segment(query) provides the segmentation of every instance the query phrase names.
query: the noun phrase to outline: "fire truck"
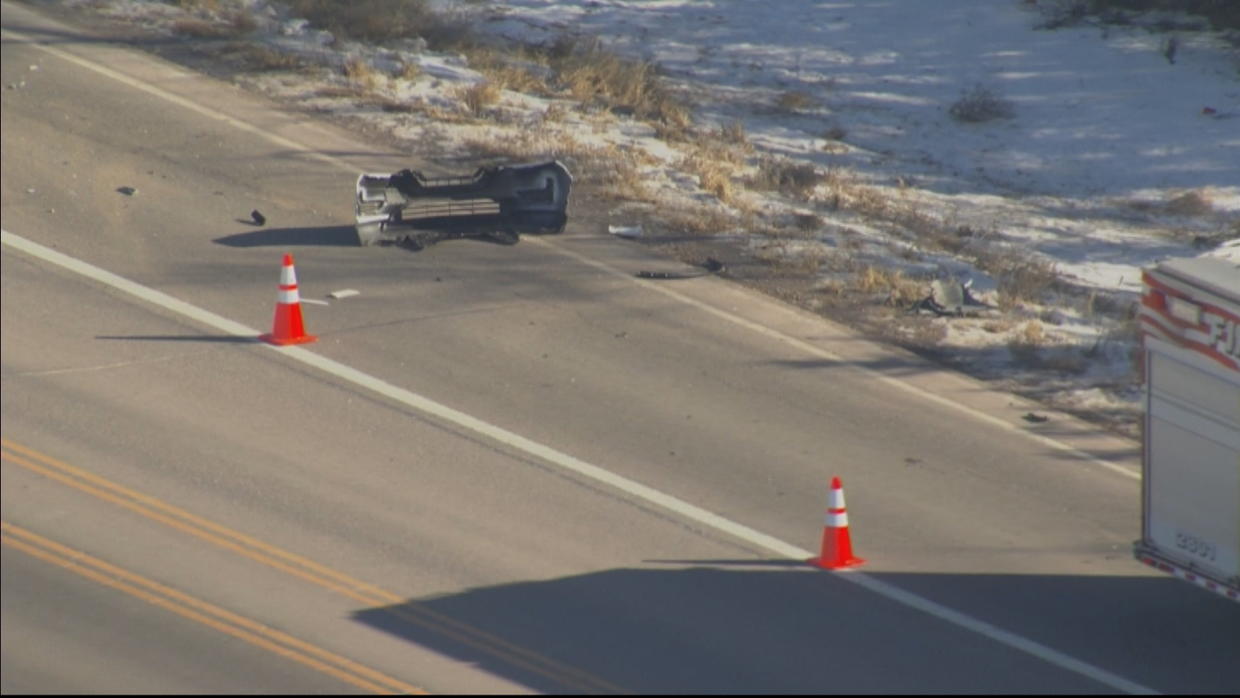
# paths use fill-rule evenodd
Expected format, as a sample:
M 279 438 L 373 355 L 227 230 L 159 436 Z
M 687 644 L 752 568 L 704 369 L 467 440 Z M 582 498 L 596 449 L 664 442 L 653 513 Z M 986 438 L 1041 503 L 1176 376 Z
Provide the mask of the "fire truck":
M 1143 442 L 1142 533 L 1133 550 L 1138 561 L 1240 602 L 1240 262 L 1204 257 L 1166 261 L 1144 271 L 1140 314 L 1145 396 Z

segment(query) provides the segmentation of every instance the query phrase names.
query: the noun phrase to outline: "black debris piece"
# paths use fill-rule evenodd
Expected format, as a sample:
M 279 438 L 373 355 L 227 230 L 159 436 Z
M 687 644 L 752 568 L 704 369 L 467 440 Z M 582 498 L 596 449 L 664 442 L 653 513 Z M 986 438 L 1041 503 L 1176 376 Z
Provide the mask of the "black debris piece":
M 260 212 L 256 209 L 251 212 L 251 217 L 255 224 L 261 226 L 265 224 L 266 220 L 265 216 Z
M 670 272 L 650 271 L 646 270 L 640 271 L 635 274 L 638 278 L 653 279 L 685 279 L 694 278 L 711 274 L 719 274 L 726 271 L 726 266 L 718 260 L 712 257 L 708 257 L 701 265 L 702 269 L 684 273 L 678 272 Z
M 970 290 L 972 284 L 970 280 L 963 283 L 936 281 L 931 286 L 931 293 L 925 298 L 913 304 L 908 312 L 919 313 L 923 310 L 931 312 L 939 316 L 953 316 L 960 317 L 965 314 L 966 308 L 989 309 L 995 309 L 993 306 L 979 300 L 973 296 Z

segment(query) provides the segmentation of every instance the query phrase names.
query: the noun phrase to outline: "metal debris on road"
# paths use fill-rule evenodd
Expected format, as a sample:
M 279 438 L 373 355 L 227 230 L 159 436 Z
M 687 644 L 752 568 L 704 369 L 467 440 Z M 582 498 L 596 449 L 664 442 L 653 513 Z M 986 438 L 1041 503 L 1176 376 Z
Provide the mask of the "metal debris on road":
M 619 226 L 609 225 L 608 227 L 609 233 L 620 237 L 629 238 L 636 238 L 642 236 L 642 228 L 640 225 L 634 226 Z

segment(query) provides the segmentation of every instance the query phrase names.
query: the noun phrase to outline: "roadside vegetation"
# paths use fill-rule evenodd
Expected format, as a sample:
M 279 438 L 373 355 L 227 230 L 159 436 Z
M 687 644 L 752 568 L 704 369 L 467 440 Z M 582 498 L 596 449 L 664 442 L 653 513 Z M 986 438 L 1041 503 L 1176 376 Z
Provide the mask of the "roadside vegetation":
M 503 124 L 504 91 L 556 99 L 537 123 L 483 133 L 464 142 L 470 156 L 482 160 L 560 158 L 604 199 L 616 202 L 659 202 L 659 219 L 645 224 L 689 234 L 713 234 L 736 229 L 772 239 L 772 245 L 758 245 L 757 260 L 781 272 L 812 276 L 825 267 L 843 271 L 851 281 L 818 285 L 833 302 L 881 298 L 883 307 L 896 311 L 915 305 L 926 294 L 934 275 L 908 268 L 856 261 L 849 243 L 790 255 L 781 241 L 820 237 L 826 216 L 849 213 L 877 223 L 906 241 L 906 261 L 915 262 L 923 254 L 948 253 L 966 259 L 998 281 L 995 303 L 1002 312 L 1020 317 L 1025 308 L 1073 290 L 1059 281 L 1054 267 L 994 241 L 993 231 L 976 231 L 924 214 L 902 187 L 876 186 L 841 168 L 827 168 L 754 149 L 740 121 L 712 127 L 694 123 L 689 108 L 662 79 L 657 64 L 629 59 L 610 51 L 601 41 L 564 35 L 543 46 L 494 45 L 474 33 L 467 14 L 434 12 L 427 0 L 363 0 L 346 4 L 325 0 L 287 0 L 292 13 L 340 38 L 376 42 L 421 38 L 431 50 L 459 53 L 486 79 L 450 92 L 456 110 L 424 104 L 403 105 L 380 95 L 374 69 L 352 60 L 343 70 L 350 87 L 340 93 L 392 111 L 420 112 L 442 121 Z M 695 178 L 700 189 L 716 202 L 665 202 L 647 186 L 641 173 L 652 157 L 642 151 L 581 141 L 557 126 L 571 113 L 580 118 L 632 117 L 650 124 L 658 135 L 684 153 L 675 166 Z M 963 92 L 949 108 L 950 116 L 965 125 L 1012 117 L 1015 107 L 991 86 L 979 84 Z M 773 108 L 791 114 L 812 114 L 819 101 L 810 93 L 793 89 L 776 95 Z M 1025 326 L 1013 344 L 1017 358 L 1036 356 L 1029 348 L 1044 342 L 1044 336 Z M 823 125 L 824 150 L 846 148 L 847 128 L 838 122 Z M 802 214 L 775 216 L 764 214 L 758 202 L 771 195 L 802 209 Z M 1103 11 L 1105 3 L 1066 3 L 1045 10 L 1054 16 Z M 404 67 L 398 78 L 419 80 L 417 68 Z M 1189 198 L 1171 205 L 1188 210 L 1196 202 Z
M 313 97 L 404 115 L 422 126 L 426 142 L 451 141 L 432 137 L 447 124 L 472 127 L 455 145 L 476 162 L 560 158 L 595 196 L 627 211 L 656 234 L 708 237 L 741 232 L 753 241 L 748 254 L 773 275 L 814 280 L 795 300 L 816 310 L 863 305 L 884 323 L 904 320 L 944 272 L 935 270 L 935 260 L 945 254 L 966 261 L 995 280 L 998 288 L 988 299 L 999 315 L 979 320 L 984 330 L 1007 338 L 1007 347 L 1018 364 L 1069 373 L 1082 371 L 1094 352 L 1135 343 L 1136 331 L 1129 307 L 1109 297 L 1065 283 L 1054 266 L 1004 242 L 998 231 L 926 213 L 910 177 L 879 183 L 830 162 L 832 154 L 849 152 L 849 125 L 825 113 L 822 96 L 794 88 L 772 94 L 765 108 L 803 122 L 821 118 L 818 158 L 795 159 L 755 147 L 742 121 L 712 124 L 696 122 L 687 100 L 653 62 L 624 57 L 598 39 L 564 34 L 541 45 L 499 44 L 473 31 L 480 2 L 440 11 L 427 0 L 281 0 L 288 16 L 303 18 L 335 42 L 406 45 L 460 57 L 483 78 L 473 83 L 447 82 L 430 98 L 395 89 L 403 84 L 439 85 L 413 57 L 384 62 L 369 54 L 350 55 L 343 63 L 328 67 L 250 39 L 260 25 L 249 4 L 238 0 L 168 0 L 186 13 L 170 27 L 177 36 L 220 42 L 220 55 L 255 72 L 289 71 L 317 77 Z M 1125 24 L 1143 10 L 1188 10 L 1219 30 L 1240 32 L 1240 0 L 1021 0 L 1036 7 L 1044 30 L 1086 22 Z M 958 129 L 981 128 L 1016 115 L 1016 107 L 993 85 L 978 83 L 942 103 Z M 1051 339 L 1061 318 L 1040 311 L 1049 304 L 1116 320 L 1104 346 L 1063 347 Z M 1207 191 L 1190 190 L 1161 201 L 1118 202 L 1136 212 L 1204 219 L 1215 214 Z M 675 155 L 670 158 L 640 148 L 581 136 L 583 126 L 604 133 L 621 119 L 646 125 Z M 649 169 L 673 167 L 695 183 L 702 196 L 670 199 L 649 183 Z M 915 342 L 936 344 L 945 335 L 944 324 L 929 319 L 914 328 Z M 867 252 L 867 238 L 848 223 L 856 220 L 887 238 L 885 255 Z M 523 96 L 534 96 L 547 106 L 532 117 Z M 1197 234 L 1207 246 L 1215 239 Z
M 1232 0 L 1040 0 L 1025 0 L 1027 4 L 1038 5 L 1045 17 L 1039 28 L 1054 29 L 1088 21 L 1110 24 L 1131 24 L 1136 13 L 1159 12 L 1188 14 L 1202 18 L 1215 30 L 1240 30 L 1240 4 Z M 1164 30 L 1176 29 L 1175 21 L 1168 18 L 1161 21 L 1160 28 Z

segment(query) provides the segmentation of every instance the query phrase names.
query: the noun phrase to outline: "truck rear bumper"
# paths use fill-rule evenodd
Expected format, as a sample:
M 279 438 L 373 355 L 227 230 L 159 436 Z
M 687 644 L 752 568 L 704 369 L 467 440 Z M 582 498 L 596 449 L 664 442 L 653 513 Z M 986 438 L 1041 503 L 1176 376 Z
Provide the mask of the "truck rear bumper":
M 1157 550 L 1138 541 L 1134 545 L 1134 556 L 1140 561 L 1154 568 L 1195 584 L 1203 588 L 1221 595 L 1234 601 L 1240 602 L 1240 581 L 1234 580 L 1230 583 L 1226 581 L 1187 567 L 1161 554 Z

